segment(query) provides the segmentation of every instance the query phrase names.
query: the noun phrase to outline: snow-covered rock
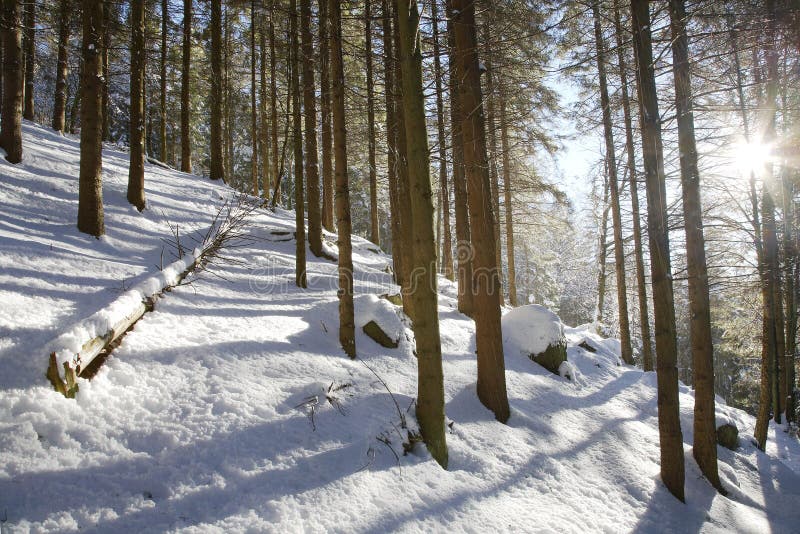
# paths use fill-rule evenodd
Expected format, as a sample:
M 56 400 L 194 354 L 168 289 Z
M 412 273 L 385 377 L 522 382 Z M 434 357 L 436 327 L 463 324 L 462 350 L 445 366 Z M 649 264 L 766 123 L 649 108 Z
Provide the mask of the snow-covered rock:
M 538 305 L 525 305 L 511 310 L 502 317 L 503 343 L 514 353 L 521 353 L 556 374 L 560 374 L 560 367 L 562 363 L 567 361 L 566 342 L 563 325 L 557 315 L 545 307 Z

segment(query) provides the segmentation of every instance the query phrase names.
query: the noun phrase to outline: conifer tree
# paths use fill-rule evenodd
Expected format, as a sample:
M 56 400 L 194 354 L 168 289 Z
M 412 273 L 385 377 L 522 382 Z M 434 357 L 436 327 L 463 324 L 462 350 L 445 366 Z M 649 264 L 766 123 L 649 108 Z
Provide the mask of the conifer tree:
M 2 17 L 3 81 L 2 115 L 0 119 L 0 145 L 6 152 L 6 159 L 11 163 L 15 164 L 21 162 L 23 153 L 21 127 L 23 104 L 23 67 L 20 10 L 20 0 L 3 0 L 2 7 Z
M 130 113 L 130 158 L 127 197 L 128 201 L 141 212 L 145 207 L 144 178 L 145 146 L 145 93 L 145 11 L 144 0 L 132 0 L 130 17 L 131 35 Z

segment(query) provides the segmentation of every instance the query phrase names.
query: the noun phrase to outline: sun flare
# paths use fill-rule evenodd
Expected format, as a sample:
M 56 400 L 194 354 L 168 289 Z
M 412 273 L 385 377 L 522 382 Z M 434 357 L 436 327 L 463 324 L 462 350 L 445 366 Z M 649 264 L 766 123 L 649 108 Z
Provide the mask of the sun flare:
M 769 145 L 756 141 L 747 142 L 743 141 L 736 145 L 734 151 L 735 165 L 743 177 L 748 177 L 753 173 L 757 174 L 763 171 L 764 166 L 768 163 L 771 153 L 771 149 Z

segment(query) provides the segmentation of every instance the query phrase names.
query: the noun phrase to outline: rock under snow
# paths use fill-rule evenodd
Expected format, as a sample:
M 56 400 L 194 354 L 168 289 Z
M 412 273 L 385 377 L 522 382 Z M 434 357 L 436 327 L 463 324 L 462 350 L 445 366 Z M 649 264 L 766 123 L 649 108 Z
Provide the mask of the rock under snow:
M 557 315 L 545 307 L 538 305 L 526 305 L 511 310 L 502 317 L 502 326 L 504 343 L 513 351 L 518 351 L 557 375 L 561 364 L 567 360 L 566 343 L 563 325 Z
M 373 294 L 365 294 L 354 297 L 355 315 L 355 321 L 356 327 L 360 328 L 372 339 L 384 347 L 393 348 L 397 347 L 404 328 L 393 306 L 389 301 L 380 298 Z

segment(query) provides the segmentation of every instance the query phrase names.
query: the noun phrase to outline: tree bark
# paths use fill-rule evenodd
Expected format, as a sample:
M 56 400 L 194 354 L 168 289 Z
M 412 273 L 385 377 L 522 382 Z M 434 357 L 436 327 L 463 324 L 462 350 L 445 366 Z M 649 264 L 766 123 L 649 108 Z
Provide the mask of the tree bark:
M 224 158 L 223 151 L 225 146 L 222 129 L 223 121 L 223 99 L 222 84 L 223 80 L 222 63 L 222 11 L 221 0 L 211 0 L 211 66 L 210 79 L 211 93 L 210 98 L 211 104 L 210 145 L 210 180 L 225 180 Z
M 649 7 L 649 0 L 631 0 L 631 6 L 639 86 L 638 88 L 644 164 L 647 190 L 648 223 L 651 257 L 651 277 L 653 288 L 657 362 L 658 408 L 661 467 L 661 477 L 668 490 L 679 500 L 684 501 L 684 485 L 685 473 L 683 443 L 679 413 L 676 331 L 666 203 L 666 193 L 660 118 L 658 107 L 651 39 Z
M 447 0 L 446 8 L 448 24 L 447 36 L 448 40 L 450 70 L 449 75 L 449 86 L 451 98 L 451 128 L 453 171 L 454 204 L 456 235 L 456 252 L 458 288 L 458 310 L 468 316 L 472 317 L 474 308 L 473 267 L 473 249 L 471 240 L 467 189 L 464 164 L 464 145 L 462 129 L 462 108 L 457 95 L 460 82 L 462 77 L 456 57 L 453 22 L 454 17 L 452 0 Z
M 167 147 L 167 49 L 168 27 L 169 14 L 168 9 L 168 0 L 162 0 L 161 11 L 161 38 L 160 71 L 160 130 L 159 139 L 160 141 L 159 154 L 161 161 L 168 162 Z
M 653 371 L 654 367 L 649 318 L 649 309 L 643 253 L 639 196 L 632 122 L 625 55 L 625 48 L 620 17 L 619 2 L 614 2 L 615 29 L 618 65 L 620 74 L 621 93 L 625 126 L 628 174 L 631 197 L 631 214 L 633 226 L 634 247 L 637 287 L 642 345 L 642 354 L 643 368 L 645 372 Z
M 339 257 L 338 261 L 339 299 L 339 316 L 340 320 L 339 335 L 340 343 L 345 353 L 352 358 L 356 357 L 353 291 L 353 274 L 350 207 L 347 158 L 347 136 L 345 118 L 344 85 L 345 84 L 342 45 L 341 8 L 339 0 L 329 0 L 328 9 L 330 24 L 331 71 L 333 92 L 332 100 L 333 127 L 335 162 L 335 195 Z
M 251 178 L 253 189 L 253 196 L 258 198 L 260 181 L 259 172 L 259 142 L 257 93 L 256 68 L 257 63 L 256 46 L 256 0 L 251 0 L 250 35 L 250 69 L 251 87 L 250 87 L 251 99 Z
M 408 169 L 411 192 L 413 251 L 413 272 L 417 273 L 415 289 L 410 296 L 414 299 L 415 318 L 413 323 L 418 361 L 418 394 L 416 413 L 423 438 L 433 458 L 446 470 L 448 461 L 445 431 L 444 393 L 438 313 L 436 258 L 436 247 L 433 223 L 433 210 L 428 146 L 426 131 L 425 102 L 422 84 L 422 56 L 419 37 L 419 15 L 415 0 L 399 0 L 397 4 L 400 41 L 400 54 L 403 84 L 403 95 L 408 161 Z
M 499 179 L 496 126 L 496 91 L 494 77 L 494 67 L 491 48 L 489 47 L 487 52 L 486 69 L 486 79 L 487 93 L 486 97 L 489 150 L 489 171 L 493 212 L 494 217 L 492 222 L 495 247 L 495 259 L 501 288 L 499 294 L 500 305 L 504 305 L 503 286 L 502 252 L 500 224 Z M 487 45 L 491 41 L 487 30 L 486 41 Z
M 307 288 L 306 259 L 306 243 L 304 211 L 305 206 L 303 177 L 304 177 L 302 128 L 300 102 L 300 52 L 298 20 L 299 16 L 296 0 L 291 0 L 289 6 L 290 12 L 291 82 L 293 129 L 294 169 L 294 188 L 296 232 L 296 286 L 303 288 Z
M 380 236 L 377 193 L 376 146 L 375 133 L 375 124 L 373 76 L 371 1 L 365 0 L 364 6 L 365 12 L 365 45 L 366 67 L 367 109 L 369 185 L 370 191 L 370 241 L 380 246 Z
M 270 154 L 269 119 L 267 109 L 268 92 L 267 85 L 267 71 L 266 34 L 264 26 L 263 8 L 261 11 L 261 24 L 259 27 L 260 77 L 260 127 L 259 140 L 261 167 L 260 168 L 260 177 L 262 192 L 262 196 L 265 203 L 269 200 L 271 186 L 270 175 Z M 274 71 L 269 74 L 274 77 Z
M 497 270 L 493 224 L 494 218 L 490 190 L 485 131 L 475 24 L 475 5 L 471 0 L 452 0 L 454 37 L 459 76 L 457 97 L 462 110 L 470 110 L 462 116 L 461 126 L 463 138 L 465 175 L 467 179 L 470 227 L 473 248 L 474 316 L 476 327 L 476 341 L 478 365 L 477 389 L 479 398 L 486 407 L 493 411 L 498 421 L 505 422 L 510 414 L 506 388 L 500 312 L 500 282 Z
M 103 94 L 103 33 L 106 20 L 104 14 L 104 3 L 93 0 L 82 0 L 82 24 L 83 30 L 82 47 L 83 67 L 81 85 L 81 120 L 78 225 L 79 231 L 98 237 L 104 234 L 104 218 L 102 196 L 102 186 Z
M 398 202 L 397 134 L 397 127 L 395 103 L 395 85 L 394 38 L 392 27 L 393 16 L 387 0 L 382 0 L 382 23 L 384 63 L 384 85 L 386 116 L 387 155 L 387 173 L 390 207 L 390 224 L 394 273 L 396 283 L 401 284 L 402 263 L 403 259 L 401 241 L 400 217 Z
M 145 206 L 144 177 L 145 148 L 144 143 L 144 120 L 145 104 L 144 91 L 145 69 L 145 11 L 144 0 L 132 0 L 130 17 L 131 35 L 130 114 L 130 158 L 127 197 L 128 201 L 140 211 L 144 210 Z
M 672 36 L 673 70 L 676 100 L 684 220 L 686 236 L 686 252 L 688 276 L 688 292 L 690 308 L 690 337 L 695 391 L 693 455 L 703 473 L 711 484 L 724 493 L 718 474 L 714 388 L 714 369 L 708 277 L 703 226 L 697 151 L 694 131 L 693 108 L 688 43 L 685 25 L 686 11 L 683 0 L 670 0 L 669 7 Z
M 24 2 L 24 58 L 25 70 L 24 101 L 23 118 L 30 121 L 34 121 L 34 80 L 35 64 L 36 60 L 35 55 L 35 27 L 36 17 L 35 8 L 36 4 L 34 0 L 28 0 Z
M 102 96 L 102 139 L 105 141 L 111 141 L 111 119 L 109 90 L 110 70 L 110 60 L 109 51 L 111 47 L 111 34 L 110 29 L 112 16 L 116 18 L 115 8 L 114 4 L 106 4 L 104 7 L 103 32 L 102 39 Z
M 518 306 L 516 279 L 514 235 L 512 195 L 513 188 L 512 179 L 508 122 L 505 95 L 501 89 L 500 98 L 500 122 L 503 171 L 504 203 L 505 212 L 506 242 L 508 276 L 507 280 L 510 305 L 514 307 Z
M 301 27 L 303 64 L 302 69 L 305 129 L 305 167 L 307 190 L 308 220 L 308 239 L 311 252 L 318 257 L 322 255 L 322 230 L 320 196 L 320 186 L 317 145 L 316 96 L 314 73 L 314 57 L 313 40 L 311 30 L 311 0 L 301 0 Z
M 621 349 L 621 355 L 624 362 L 630 365 L 634 365 L 628 313 L 624 247 L 615 149 L 612 118 L 607 84 L 605 58 L 605 47 L 600 20 L 599 0 L 593 0 L 592 6 L 601 102 L 603 119 L 608 170 L 608 178 L 611 206 L 615 256 L 615 266 L 620 333 Z
M 23 106 L 23 67 L 20 4 L 19 0 L 3 0 L 2 9 L 3 70 L 3 88 L 2 115 L 0 119 L 0 145 L 6 152 L 6 160 L 14 164 L 21 163 L 23 154 L 21 126 Z
M 270 65 L 270 104 L 271 126 L 272 176 L 274 183 L 272 204 L 274 207 L 280 194 L 280 184 L 283 162 L 279 170 L 278 151 L 278 122 L 277 101 L 278 97 L 277 90 L 277 62 L 275 42 L 275 35 L 274 18 L 275 14 L 274 5 L 274 0 L 271 0 L 270 6 L 269 29 Z M 284 135 L 284 150 L 286 145 Z
M 438 5 L 439 0 L 431 0 L 431 12 L 433 35 L 434 75 L 436 95 L 439 163 L 440 197 L 441 201 L 442 227 L 442 260 L 444 276 L 451 281 L 455 280 L 452 251 L 452 241 L 450 215 L 450 200 L 448 182 L 445 124 L 443 101 L 442 72 L 440 55 Z
M 320 86 L 321 108 L 322 196 L 322 226 L 330 232 L 335 232 L 334 217 L 332 150 L 331 109 L 330 76 L 329 71 L 330 61 L 328 12 L 328 0 L 321 0 L 319 7 L 320 22 L 319 26 L 320 46 Z
M 59 25 L 58 50 L 54 100 L 52 126 L 55 131 L 63 133 L 65 128 L 65 122 L 67 94 L 68 56 L 70 32 L 71 0 L 61 0 L 59 3 Z
M 191 54 L 192 42 L 191 37 L 193 0 L 184 0 L 183 25 L 182 63 L 181 82 L 181 170 L 186 173 L 191 173 L 192 169 L 191 156 L 192 158 L 191 129 L 190 86 L 191 82 Z

